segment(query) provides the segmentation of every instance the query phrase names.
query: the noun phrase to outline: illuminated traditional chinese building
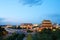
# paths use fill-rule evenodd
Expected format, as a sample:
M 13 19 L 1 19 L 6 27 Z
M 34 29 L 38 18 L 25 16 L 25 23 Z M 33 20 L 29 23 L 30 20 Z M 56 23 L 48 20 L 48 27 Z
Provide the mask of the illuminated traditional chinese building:
M 38 26 L 40 25 L 37 24 L 33 24 L 33 27 Z
M 47 28 L 51 28 L 52 26 L 52 24 L 50 20 L 43 20 L 41 26 L 42 27 Z
M 24 23 L 20 25 L 21 28 L 32 29 L 33 25 L 32 23 Z
M 12 25 L 7 25 L 6 28 L 12 28 Z
M 48 29 L 48 28 L 51 29 L 53 28 L 52 22 L 49 20 L 43 20 L 41 24 L 39 29 L 38 30 L 40 31 L 45 28 Z

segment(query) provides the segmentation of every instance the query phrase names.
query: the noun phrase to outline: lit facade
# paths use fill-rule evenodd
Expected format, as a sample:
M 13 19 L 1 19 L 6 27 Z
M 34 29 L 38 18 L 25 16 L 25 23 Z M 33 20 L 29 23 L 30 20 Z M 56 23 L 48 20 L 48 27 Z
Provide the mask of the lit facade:
M 49 29 L 47 28 L 52 29 L 53 27 L 53 26 L 50 20 L 43 20 L 42 23 L 41 23 L 39 28 L 38 31 L 42 31 L 44 28 Z
M 33 25 L 32 23 L 24 23 L 20 25 L 21 28 L 32 29 Z
M 35 26 L 38 26 L 38 24 L 33 24 L 33 28 Z
M 12 28 L 12 25 L 7 25 L 6 28 Z
M 53 26 L 50 20 L 43 20 L 41 26 L 41 27 L 48 28 L 52 28 Z

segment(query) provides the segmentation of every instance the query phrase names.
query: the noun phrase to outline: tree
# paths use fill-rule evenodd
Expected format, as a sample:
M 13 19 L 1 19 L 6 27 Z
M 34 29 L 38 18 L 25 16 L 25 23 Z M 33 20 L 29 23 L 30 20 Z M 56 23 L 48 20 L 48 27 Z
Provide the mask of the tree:
M 32 40 L 32 35 L 30 34 L 27 35 L 27 40 Z
M 0 25 L 0 39 L 3 40 L 3 36 L 4 36 L 8 33 L 3 27 L 2 29 Z
M 54 38 L 57 39 L 57 38 L 53 33 L 51 29 L 44 29 L 40 32 L 36 32 L 36 34 L 34 34 L 33 39 L 34 40 L 54 40 Z M 54 37 L 53 38 L 53 36 L 54 36 Z
M 23 39 L 25 36 L 25 34 L 19 34 L 13 33 L 12 36 L 7 37 L 9 38 L 3 39 L 6 40 L 23 40 Z

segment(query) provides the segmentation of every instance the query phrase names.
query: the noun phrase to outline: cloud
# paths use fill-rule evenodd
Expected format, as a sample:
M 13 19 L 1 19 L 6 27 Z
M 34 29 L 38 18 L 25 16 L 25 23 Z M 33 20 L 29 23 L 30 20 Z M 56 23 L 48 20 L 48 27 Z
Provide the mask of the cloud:
M 54 13 L 56 14 L 51 14 L 47 16 L 52 20 L 52 22 L 57 23 L 59 23 L 60 25 L 60 13 Z
M 34 5 L 38 6 L 36 5 L 41 5 L 42 4 L 42 0 L 20 0 L 20 4 L 21 3 L 24 5 L 34 6 Z
M 0 18 L 0 25 L 12 24 L 12 25 L 16 24 L 16 22 L 10 19 L 4 18 Z
M 6 20 L 4 18 L 0 18 L 0 21 Z
M 4 18 L 0 18 L 0 25 L 5 24 L 4 20 L 6 19 Z

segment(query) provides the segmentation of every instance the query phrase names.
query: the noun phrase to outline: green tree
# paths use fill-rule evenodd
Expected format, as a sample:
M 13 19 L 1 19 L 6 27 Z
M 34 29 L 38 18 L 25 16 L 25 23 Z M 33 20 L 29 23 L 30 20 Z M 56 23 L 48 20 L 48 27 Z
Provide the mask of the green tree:
M 27 40 L 32 40 L 32 35 L 30 34 L 27 35 Z
M 7 37 L 9 38 L 3 39 L 6 40 L 23 40 L 23 39 L 25 36 L 25 34 L 19 34 L 13 33 L 12 36 Z
M 52 40 L 52 35 L 53 35 L 51 30 L 49 29 L 44 29 L 40 32 L 36 32 L 36 33 L 35 35 L 34 33 L 33 40 Z

